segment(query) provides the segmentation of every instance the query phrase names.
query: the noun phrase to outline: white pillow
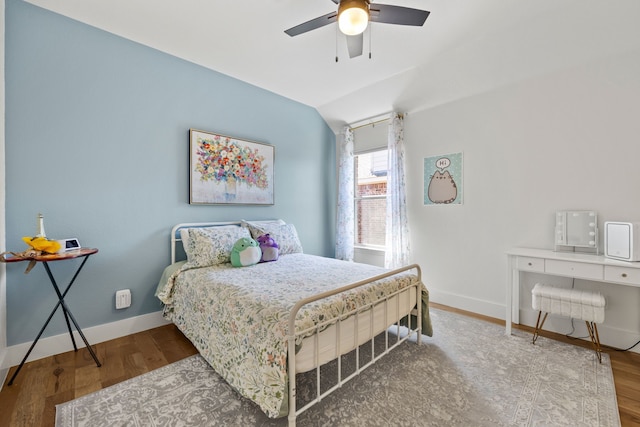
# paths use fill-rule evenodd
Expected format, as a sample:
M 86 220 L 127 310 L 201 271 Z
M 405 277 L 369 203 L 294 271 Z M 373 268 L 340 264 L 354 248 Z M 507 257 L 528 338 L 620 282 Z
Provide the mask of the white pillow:
M 258 237 L 264 234 L 269 234 L 279 246 L 279 255 L 291 254 L 292 253 L 302 253 L 303 249 L 295 227 L 293 224 L 279 224 L 275 223 L 269 224 L 265 223 L 261 224 L 255 224 L 251 222 L 247 222 L 248 229 L 250 230 L 252 238 L 257 240 Z
M 219 226 L 196 228 L 188 228 L 188 235 L 187 244 L 183 245 L 187 256 L 187 260 L 193 267 L 205 267 L 230 262 L 230 255 L 236 241 L 244 237 L 251 237 L 247 228 L 233 225 L 227 226 Z

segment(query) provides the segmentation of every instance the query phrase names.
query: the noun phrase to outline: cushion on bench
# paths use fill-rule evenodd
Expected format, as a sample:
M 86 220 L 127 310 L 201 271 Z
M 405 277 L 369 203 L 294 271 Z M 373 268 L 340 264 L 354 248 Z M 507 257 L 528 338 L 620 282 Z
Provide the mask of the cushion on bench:
M 532 305 L 533 309 L 545 312 L 583 320 L 590 322 L 600 323 L 604 322 L 605 300 L 601 294 L 595 292 L 575 289 L 560 288 L 537 283 L 532 290 Z

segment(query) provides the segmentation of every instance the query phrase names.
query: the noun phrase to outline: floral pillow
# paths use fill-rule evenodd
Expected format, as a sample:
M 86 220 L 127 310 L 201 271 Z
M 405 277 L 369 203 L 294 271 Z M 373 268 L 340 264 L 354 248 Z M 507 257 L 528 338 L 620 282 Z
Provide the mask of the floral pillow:
M 187 260 L 193 267 L 205 267 L 230 262 L 230 255 L 236 241 L 244 237 L 252 237 L 247 228 L 235 226 L 219 226 L 215 227 L 188 228 L 188 238 L 184 247 L 187 256 Z
M 250 222 L 245 223 L 250 231 L 253 238 L 257 240 L 262 234 L 269 234 L 271 238 L 276 241 L 279 246 L 279 255 L 295 253 L 302 253 L 303 249 L 295 227 L 293 224 L 271 224 L 265 223 L 257 224 Z

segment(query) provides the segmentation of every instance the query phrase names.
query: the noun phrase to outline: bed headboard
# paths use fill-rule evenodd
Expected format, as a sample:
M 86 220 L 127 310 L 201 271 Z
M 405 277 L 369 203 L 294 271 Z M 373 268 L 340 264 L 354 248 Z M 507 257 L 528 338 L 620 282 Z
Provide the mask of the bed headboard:
M 174 226 L 171 231 L 170 241 L 171 249 L 171 264 L 177 262 L 178 250 L 183 251 L 180 253 L 184 253 L 184 249 L 182 246 L 182 241 L 180 233 L 180 230 L 186 228 L 196 228 L 209 227 L 222 226 L 237 225 L 239 228 L 245 220 L 241 220 L 239 221 L 217 222 L 185 223 L 180 223 Z M 247 222 L 266 223 L 277 223 L 284 224 L 284 221 L 280 219 L 275 219 L 271 220 L 246 220 Z

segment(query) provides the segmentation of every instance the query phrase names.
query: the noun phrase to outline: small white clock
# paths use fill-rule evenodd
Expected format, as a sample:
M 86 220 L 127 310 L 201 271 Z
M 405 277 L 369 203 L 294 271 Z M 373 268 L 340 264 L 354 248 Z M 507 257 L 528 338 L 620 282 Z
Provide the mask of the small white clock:
M 61 247 L 60 248 L 59 252 L 63 252 L 81 249 L 81 246 L 78 239 L 76 238 L 66 238 L 68 239 L 63 239 L 57 240 Z

